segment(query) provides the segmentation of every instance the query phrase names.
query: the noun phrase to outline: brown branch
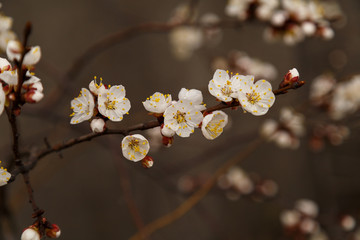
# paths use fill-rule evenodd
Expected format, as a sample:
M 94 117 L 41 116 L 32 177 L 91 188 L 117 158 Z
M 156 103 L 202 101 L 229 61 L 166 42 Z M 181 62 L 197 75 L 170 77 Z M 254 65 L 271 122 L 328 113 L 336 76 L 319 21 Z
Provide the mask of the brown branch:
M 193 194 L 181 204 L 176 209 L 169 213 L 155 220 L 144 227 L 142 232 L 139 232 L 130 238 L 130 240 L 135 240 L 144 239 L 143 236 L 148 237 L 154 232 L 170 224 L 183 216 L 188 212 L 198 203 L 205 197 L 214 185 L 219 177 L 226 173 L 227 170 L 247 157 L 252 153 L 259 147 L 263 140 L 261 139 L 257 139 L 252 142 L 242 151 L 240 155 L 233 158 L 226 162 L 221 166 L 217 170 L 207 182 L 197 191 Z
M 118 130 L 106 130 L 101 133 L 91 133 L 75 138 L 70 139 L 64 143 L 60 143 L 55 145 L 51 147 L 47 146 L 46 149 L 41 150 L 34 154 L 23 168 L 23 172 L 27 172 L 34 168 L 39 160 L 48 155 L 55 152 L 58 152 L 83 142 L 89 141 L 95 138 L 105 135 L 121 135 L 125 136 L 132 132 L 141 130 L 145 130 L 156 127 L 160 126 L 162 122 L 156 121 L 151 121 L 134 125 L 126 129 Z M 214 106 L 207 108 L 202 112 L 210 112 L 227 108 L 231 108 L 240 106 L 239 102 L 235 100 L 229 104 L 222 102 Z M 297 84 L 293 84 L 277 90 L 273 91 L 275 95 L 284 94 L 290 89 L 295 89 L 301 87 L 305 82 L 300 82 Z M 20 173 L 18 167 L 11 172 L 12 176 L 9 183 L 15 180 L 16 176 Z
M 20 57 L 20 61 L 14 60 L 17 67 L 18 77 L 18 82 L 15 91 L 15 99 L 12 103 L 10 107 L 6 107 L 6 111 L 10 125 L 11 125 L 13 142 L 13 147 L 12 147 L 15 165 L 20 173 L 22 173 L 23 177 L 28 193 L 29 199 L 29 203 L 31 203 L 33 211 L 33 216 L 40 219 L 42 214 L 43 214 L 43 210 L 40 210 L 36 203 L 34 199 L 32 186 L 31 186 L 29 174 L 25 169 L 24 164 L 21 159 L 21 156 L 19 148 L 19 133 L 17 121 L 17 116 L 20 112 L 21 104 L 21 91 L 25 76 L 26 72 L 23 68 L 23 61 L 25 56 L 28 51 L 27 46 L 28 39 L 30 35 L 31 31 L 31 24 L 32 23 L 28 22 L 25 27 L 24 31 L 23 50 Z

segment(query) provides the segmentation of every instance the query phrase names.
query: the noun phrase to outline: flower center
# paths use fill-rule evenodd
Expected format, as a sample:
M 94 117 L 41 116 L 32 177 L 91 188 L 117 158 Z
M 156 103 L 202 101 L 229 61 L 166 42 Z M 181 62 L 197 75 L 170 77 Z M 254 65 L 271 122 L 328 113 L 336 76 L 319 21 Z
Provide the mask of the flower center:
M 186 122 L 185 116 L 186 114 L 179 111 L 177 111 L 176 115 L 174 116 L 174 120 L 175 118 L 178 124 L 185 122 Z
M 248 102 L 251 102 L 249 103 L 254 104 L 261 100 L 260 94 L 258 94 L 254 89 L 252 93 L 246 93 L 247 99 L 248 97 Z
M 140 152 L 139 141 L 139 140 L 134 139 L 130 141 L 128 145 L 130 148 L 136 152 Z
M 210 122 L 206 127 L 206 129 L 210 135 L 214 138 L 221 134 L 223 130 L 221 127 L 221 122 L 225 121 L 224 120 L 220 120 L 220 122 L 216 123 L 214 123 Z
M 116 105 L 116 101 L 110 101 L 109 98 L 106 102 L 105 100 L 105 103 L 104 103 L 107 110 L 115 110 L 116 108 L 115 103 Z
M 230 97 L 230 95 L 234 92 L 231 90 L 231 86 L 228 85 L 230 84 L 226 85 L 221 89 L 222 94 L 224 94 L 226 96 Z

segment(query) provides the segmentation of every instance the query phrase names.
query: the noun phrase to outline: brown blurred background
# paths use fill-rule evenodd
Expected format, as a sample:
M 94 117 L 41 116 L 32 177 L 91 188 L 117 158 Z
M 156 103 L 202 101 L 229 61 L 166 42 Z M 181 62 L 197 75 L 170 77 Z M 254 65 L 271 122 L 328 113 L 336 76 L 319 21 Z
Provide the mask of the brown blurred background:
M 336 77 L 343 78 L 359 72 L 360 36 L 360 2 L 355 0 L 341 1 L 340 5 L 348 22 L 343 28 L 335 29 L 335 38 L 330 41 L 308 39 L 292 48 L 281 43 L 269 44 L 262 39 L 264 24 L 250 23 L 238 30 L 224 29 L 222 43 L 212 48 L 200 48 L 189 60 L 181 61 L 175 59 L 171 51 L 167 34 L 160 33 L 144 34 L 120 43 L 101 53 L 87 64 L 78 77 L 70 82 L 71 88 L 54 107 L 38 114 L 32 112 L 46 104 L 50 92 L 55 89 L 63 73 L 71 67 L 75 59 L 97 40 L 116 31 L 147 21 L 167 21 L 173 10 L 180 2 L 172 0 L 124 1 L 109 0 L 103 1 L 81 0 L 74 1 L 26 0 L 3 1 L 2 12 L 14 18 L 14 31 L 20 36 L 26 21 L 31 21 L 34 27 L 29 43 L 41 46 L 43 56 L 35 72 L 42 79 L 45 89 L 45 98 L 36 106 L 26 106 L 20 120 L 22 147 L 44 146 L 44 137 L 52 144 L 89 132 L 88 122 L 73 126 L 69 125 L 70 102 L 79 92 L 82 87 L 87 87 L 94 75 L 103 77 L 106 84 L 124 84 L 132 106 L 130 113 L 123 121 L 110 126 L 119 128 L 150 120 L 141 102 L 156 91 L 171 93 L 175 100 L 181 87 L 201 89 L 208 107 L 217 103 L 206 90 L 213 73 L 210 67 L 210 60 L 217 56 L 225 56 L 233 49 L 244 51 L 251 56 L 271 63 L 277 68 L 279 75 L 276 86 L 289 68 L 295 67 L 300 71 L 301 79 L 308 82 L 325 71 L 333 71 Z M 186 175 L 211 175 L 222 163 L 240 152 L 248 142 L 257 137 L 260 124 L 266 117 L 277 117 L 281 106 L 297 106 L 308 99 L 309 83 L 302 88 L 280 97 L 265 117 L 257 117 L 237 111 L 226 111 L 231 116 L 232 124 L 221 137 L 213 141 L 207 141 L 198 130 L 188 140 L 176 137 L 173 147 L 149 152 L 155 162 L 154 167 L 148 170 L 123 158 L 120 149 L 121 136 L 105 136 L 61 152 L 62 158 L 56 154 L 49 155 L 39 163 L 31 174 L 36 200 L 49 220 L 59 225 L 62 231 L 61 239 L 126 239 L 138 231 L 127 206 L 123 191 L 128 188 L 144 225 L 177 207 L 187 196 L 178 190 L 177 183 L 180 177 Z M 278 183 L 280 191 L 276 199 L 258 204 L 246 198 L 231 202 L 217 187 L 186 215 L 172 224 L 154 233 L 149 239 L 281 239 L 282 229 L 279 220 L 280 211 L 291 207 L 298 198 L 310 198 L 320 205 L 320 219 L 325 230 L 332 232 L 337 215 L 346 212 L 359 217 L 360 186 L 359 165 L 359 129 L 357 124 L 344 144 L 338 147 L 327 146 L 323 152 L 315 153 L 308 150 L 306 135 L 297 151 L 279 149 L 272 143 L 263 145 L 240 165 L 243 169 L 273 179 Z M 9 236 L 5 239 L 20 239 L 21 230 L 32 223 L 30 207 L 23 181 L 19 178 L 7 187 L 8 199 L 17 229 L 15 238 Z M 1 146 L 0 159 L 5 162 L 11 154 L 10 129 L 5 116 L 1 116 Z M 199 15 L 212 11 L 224 19 L 225 0 L 206 0 L 199 3 Z M 341 50 L 347 57 L 346 65 L 339 68 L 334 66 L 329 59 L 334 50 Z M 349 122 L 358 123 L 359 113 Z M 217 152 L 205 153 L 217 148 Z

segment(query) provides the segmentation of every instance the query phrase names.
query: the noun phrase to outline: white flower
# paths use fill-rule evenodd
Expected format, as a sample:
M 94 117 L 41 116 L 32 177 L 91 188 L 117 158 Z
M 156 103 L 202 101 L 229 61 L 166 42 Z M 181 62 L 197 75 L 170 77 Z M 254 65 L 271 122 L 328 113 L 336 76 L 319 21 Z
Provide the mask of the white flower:
M 4 169 L 2 166 L 0 169 L 0 186 L 6 185 L 11 176 L 11 174 L 6 170 L 8 169 Z M 1 164 L 1 160 L 0 162 Z
M 203 97 L 201 91 L 200 91 L 196 89 L 192 89 L 188 90 L 189 89 L 182 88 L 179 93 L 178 96 L 179 100 L 185 100 L 189 101 L 191 105 L 195 105 L 193 106 L 200 111 L 202 111 L 206 109 L 205 104 L 201 104 L 203 103 Z
M 201 47 L 203 41 L 203 37 L 202 32 L 200 29 L 193 27 L 185 26 L 181 26 L 183 27 L 178 27 L 171 31 L 170 36 L 169 34 L 170 40 L 170 41 L 174 55 L 180 60 L 188 59 L 192 55 L 195 50 Z
M 276 143 L 279 147 L 284 148 L 288 148 L 295 149 L 299 147 L 300 143 L 299 138 L 305 133 L 304 118 L 302 114 L 296 112 L 290 108 L 282 108 L 280 112 L 280 117 L 279 122 L 271 119 L 266 119 L 260 129 L 261 135 L 265 137 L 268 141 L 272 141 Z
M 203 134 L 207 139 L 212 140 L 218 137 L 223 131 L 223 129 L 226 125 L 228 121 L 228 117 L 227 114 L 222 111 L 215 111 L 210 114 L 206 115 L 203 120 L 201 129 Z
M 260 80 L 254 83 L 254 77 L 250 75 L 241 79 L 240 86 L 237 97 L 243 109 L 257 116 L 266 114 L 270 107 L 274 104 L 275 100 L 275 96 L 272 91 L 272 87 L 270 83 L 265 80 Z
M 247 173 L 240 168 L 236 167 L 234 167 L 230 169 L 226 175 L 227 180 L 228 180 L 232 187 L 244 194 L 248 194 L 252 192 L 254 189 L 254 185 Z
M 356 75 L 347 82 L 342 83 L 338 84 L 335 89 L 333 97 L 331 101 L 330 114 L 333 119 L 338 120 L 344 117 L 348 114 L 354 113 L 360 106 L 360 97 L 359 93 L 360 89 L 360 75 Z
M 100 82 L 98 85 L 96 81 L 97 77 L 95 76 L 93 81 L 90 82 L 89 86 L 89 90 L 96 96 L 98 96 L 100 93 L 105 91 L 106 89 L 103 83 L 102 82 L 102 78 L 100 78 Z
M 13 19 L 10 17 L 6 16 L 2 14 L 0 14 L 0 32 L 6 31 L 10 29 L 12 27 Z
M 125 88 L 121 85 L 116 85 L 109 88 L 111 89 L 106 90 L 98 95 L 98 109 L 100 113 L 104 116 L 108 117 L 110 120 L 115 121 L 120 121 L 123 119 L 123 115 L 128 113 L 128 112 L 130 108 L 131 107 L 130 102 L 126 97 L 125 99 Z
M 219 69 L 214 73 L 213 79 L 209 82 L 208 88 L 210 93 L 218 99 L 225 102 L 230 102 L 235 98 L 237 97 L 237 94 L 240 89 L 241 84 L 240 83 L 245 77 L 246 76 L 239 75 L 235 75 L 230 78 L 227 71 Z
M 9 30 L 5 31 L 0 32 L 0 50 L 4 52 L 6 51 L 7 45 L 10 40 L 15 40 L 17 38 L 15 33 L 13 31 Z
M 0 79 L 4 81 L 4 82 L 12 87 L 17 85 L 18 83 L 18 77 L 17 70 L 12 70 L 10 67 L 10 69 L 1 73 L 0 74 Z
M 304 116 L 301 114 L 296 112 L 292 109 L 287 107 L 285 107 L 280 110 L 280 122 L 290 130 L 292 134 L 293 134 L 297 137 L 303 136 L 305 132 L 304 120 Z
M 21 240 L 40 240 L 40 235 L 38 231 L 30 227 L 26 229 L 25 229 L 22 234 L 21 236 Z
M 142 102 L 146 110 L 153 113 L 161 113 L 165 112 L 166 108 L 170 106 L 172 102 L 172 98 L 170 94 L 167 94 L 165 95 L 161 93 L 157 92 L 156 91 L 153 95 L 148 98 L 147 99 L 146 101 Z
M 310 98 L 315 104 L 322 103 L 321 98 L 325 97 L 328 94 L 334 89 L 336 82 L 336 81 L 332 75 L 326 74 L 322 74 L 314 79 L 310 87 Z
M 164 127 L 168 128 L 176 132 L 176 134 L 182 137 L 188 137 L 194 132 L 194 128 L 198 128 L 198 126 L 201 122 L 203 120 L 203 116 L 201 112 L 197 109 L 195 107 L 190 101 L 186 100 L 181 100 L 167 108 L 164 114 Z
M 0 83 L 0 115 L 1 115 L 4 109 L 5 103 L 5 99 L 6 99 L 4 90 L 3 89 L 1 81 Z
M 317 222 L 310 218 L 306 218 L 302 220 L 299 227 L 301 231 L 305 233 L 306 234 L 313 234 L 317 230 L 319 226 Z
M 18 41 L 14 40 L 10 40 L 8 43 L 6 51 L 9 60 L 13 61 L 15 60 L 19 61 L 23 50 L 23 48 L 22 44 Z M 41 57 L 41 50 L 39 46 L 34 46 L 36 47 L 31 47 L 29 51 L 25 54 L 23 61 L 23 65 L 28 66 L 34 65 L 38 63 Z
M 250 0 L 229 0 L 226 6 L 225 11 L 226 15 L 230 17 L 236 17 L 241 20 L 245 20 L 247 18 L 247 14 L 248 4 L 252 1 Z
M 125 137 L 122 141 L 122 148 L 123 156 L 129 160 L 136 162 L 141 160 L 144 159 L 148 152 L 150 148 L 149 142 L 146 138 L 139 134 L 133 134 L 135 135 L 130 135 Z
M 104 132 L 105 128 L 105 122 L 104 120 L 100 118 L 97 118 L 92 120 L 90 125 L 92 132 L 97 133 L 99 133 Z
M 7 59 L 3 58 L 0 57 L 0 73 L 4 72 L 2 71 L 7 71 L 11 68 L 11 64 L 9 63 Z
M 93 115 L 95 105 L 93 96 L 90 92 L 90 91 L 84 88 L 82 88 L 82 89 L 79 96 L 71 101 L 71 108 L 74 112 L 70 115 L 72 118 L 70 122 L 72 124 L 76 124 L 90 119 Z
M 240 51 L 232 51 L 229 56 L 230 60 L 234 66 L 233 70 L 236 72 L 240 72 L 244 75 L 248 75 L 249 74 L 254 75 L 255 78 L 260 78 L 275 79 L 277 75 L 277 71 L 275 67 L 269 63 L 264 62 L 258 59 L 253 58 L 249 56 L 245 53 Z
M 170 128 L 164 125 L 161 129 L 161 134 L 166 137 L 170 137 L 169 138 L 174 136 L 176 132 Z
M 284 227 L 292 227 L 296 225 L 300 222 L 301 216 L 301 215 L 298 211 L 294 210 L 284 210 L 286 211 L 282 211 L 280 215 L 280 220 Z
M 296 201 L 295 205 L 295 209 L 296 209 L 302 213 L 310 217 L 316 218 L 318 214 L 318 208 L 317 204 L 313 201 L 308 199 L 301 199 L 297 201 Z
M 256 15 L 259 19 L 264 20 L 269 20 L 273 14 L 274 10 L 278 7 L 279 3 L 279 1 L 277 0 L 259 0 L 259 4 L 257 8 L 256 9 Z

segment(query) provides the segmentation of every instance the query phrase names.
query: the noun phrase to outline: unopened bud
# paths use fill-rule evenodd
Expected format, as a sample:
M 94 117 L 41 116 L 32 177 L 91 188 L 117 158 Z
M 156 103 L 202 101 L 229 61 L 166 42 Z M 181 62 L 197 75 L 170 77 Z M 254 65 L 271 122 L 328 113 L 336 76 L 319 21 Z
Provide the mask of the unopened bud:
M 173 137 L 175 135 L 175 131 L 173 131 L 173 130 L 169 128 L 164 126 L 163 124 L 161 127 L 161 134 L 164 136 L 169 137 Z
M 44 95 L 41 91 L 35 90 L 31 89 L 33 90 L 30 90 L 24 94 L 23 95 L 25 101 L 29 103 L 36 103 L 40 101 L 44 96 Z
M 10 40 L 7 45 L 6 53 L 7 53 L 8 58 L 10 61 L 14 61 L 15 59 L 19 61 L 21 56 L 21 54 L 23 50 L 22 44 L 18 41 L 14 40 Z
M 316 26 L 313 22 L 307 21 L 303 23 L 302 23 L 301 27 L 303 31 L 305 34 L 305 35 L 309 36 L 313 36 L 315 34 L 316 30 Z
M 169 137 L 163 136 L 162 141 L 163 145 L 167 147 L 171 147 L 173 143 L 174 138 L 173 137 Z
M 290 84 L 290 83 L 294 83 L 298 82 L 299 78 L 299 73 L 297 69 L 296 68 L 292 68 L 294 69 L 289 70 L 287 74 L 285 75 L 284 79 L 280 84 L 280 88 L 282 88 Z
M 24 230 L 21 236 L 21 240 L 40 240 L 41 238 L 38 228 L 32 225 L 30 226 Z
M 61 233 L 61 231 L 58 225 L 54 224 L 53 225 L 52 223 L 50 228 L 46 228 L 45 231 L 46 236 L 50 238 L 56 238 L 60 237 Z
M 105 121 L 103 119 L 99 118 L 96 118 L 92 120 L 90 125 L 92 132 L 96 133 L 100 133 L 105 131 L 104 130 L 106 129 Z
M 144 168 L 151 168 L 153 166 L 154 162 L 152 158 L 153 157 L 147 156 L 143 159 L 142 159 L 141 163 Z

